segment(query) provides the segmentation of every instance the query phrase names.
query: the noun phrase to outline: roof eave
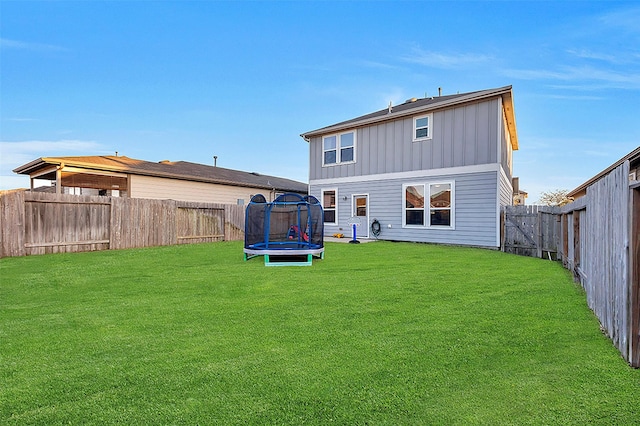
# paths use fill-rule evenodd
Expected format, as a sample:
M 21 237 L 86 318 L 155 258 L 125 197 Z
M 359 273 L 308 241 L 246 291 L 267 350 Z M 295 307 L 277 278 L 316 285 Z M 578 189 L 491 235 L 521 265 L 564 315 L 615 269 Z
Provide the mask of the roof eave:
M 513 150 L 518 150 L 519 146 L 517 132 L 513 99 L 512 91 L 510 90 L 502 95 L 503 103 L 503 107 L 505 112 L 507 129 L 509 133 Z
M 12 170 L 14 173 L 21 174 L 29 174 L 38 169 L 46 165 L 58 165 L 61 163 L 52 163 L 41 157 L 21 166 L 18 167 Z

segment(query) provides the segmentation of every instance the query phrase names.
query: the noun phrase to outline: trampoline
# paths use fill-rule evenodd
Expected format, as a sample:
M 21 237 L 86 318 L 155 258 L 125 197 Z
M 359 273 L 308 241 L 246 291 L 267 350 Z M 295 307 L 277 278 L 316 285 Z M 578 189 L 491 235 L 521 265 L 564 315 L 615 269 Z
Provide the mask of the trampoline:
M 256 256 L 264 256 L 265 266 L 311 266 L 313 257 L 324 258 L 323 236 L 324 232 L 323 211 L 321 204 L 315 197 L 309 195 L 305 196 L 288 192 L 279 196 L 272 202 L 267 202 L 264 196 L 260 194 L 253 196 L 245 211 L 245 233 L 244 256 L 245 261 Z

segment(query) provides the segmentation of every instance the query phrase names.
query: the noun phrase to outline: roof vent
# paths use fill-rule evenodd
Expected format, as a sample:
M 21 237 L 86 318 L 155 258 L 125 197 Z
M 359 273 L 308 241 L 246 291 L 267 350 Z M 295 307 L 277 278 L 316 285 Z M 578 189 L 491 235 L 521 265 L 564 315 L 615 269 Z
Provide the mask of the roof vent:
M 256 172 L 251 172 L 249 173 L 255 176 L 260 176 L 260 174 Z
M 412 103 L 417 101 L 417 98 L 413 97 L 414 98 L 411 98 L 405 101 L 405 103 Z
M 162 164 L 168 164 L 172 162 L 169 160 L 162 160 L 158 162 Z

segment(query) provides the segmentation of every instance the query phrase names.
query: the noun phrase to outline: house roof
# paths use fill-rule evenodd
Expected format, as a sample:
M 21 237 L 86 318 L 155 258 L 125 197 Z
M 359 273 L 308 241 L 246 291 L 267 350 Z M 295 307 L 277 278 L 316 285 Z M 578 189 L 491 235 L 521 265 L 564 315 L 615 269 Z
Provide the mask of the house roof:
M 306 183 L 252 172 L 247 172 L 182 161 L 170 162 L 172 161 L 151 162 L 135 159 L 124 156 L 79 156 L 75 157 L 42 157 L 21 166 L 13 170 L 16 174 L 31 174 L 55 166 L 74 167 L 102 171 L 123 173 L 220 184 L 238 186 L 259 188 L 289 192 L 308 193 L 308 187 Z
M 421 113 L 425 113 L 462 104 L 498 96 L 502 97 L 507 121 L 507 125 L 514 151 L 518 149 L 518 143 L 513 103 L 512 86 L 507 86 L 499 88 L 490 89 L 459 94 L 423 98 L 419 99 L 413 98 L 400 105 L 392 106 L 391 111 L 387 108 L 352 119 L 300 134 L 307 142 L 311 138 L 351 128 L 364 126 L 392 120 Z
M 586 188 L 590 186 L 597 181 L 628 160 L 634 162 L 640 160 L 640 147 L 638 147 L 607 168 L 579 186 L 568 193 L 567 196 L 577 198 L 583 196 L 586 192 Z

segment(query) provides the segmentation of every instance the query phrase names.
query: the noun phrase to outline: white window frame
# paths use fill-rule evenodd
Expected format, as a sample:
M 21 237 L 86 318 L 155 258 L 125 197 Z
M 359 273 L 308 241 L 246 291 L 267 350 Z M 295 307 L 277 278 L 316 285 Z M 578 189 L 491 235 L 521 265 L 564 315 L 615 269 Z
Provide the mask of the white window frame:
M 344 132 L 323 136 L 322 141 L 322 167 L 330 167 L 345 164 L 350 164 L 356 162 L 357 130 L 352 130 L 350 131 Z M 353 148 L 353 159 L 346 161 L 342 161 L 341 157 L 342 149 Z M 348 134 L 353 134 L 353 145 L 351 146 L 342 147 L 341 142 L 341 137 Z M 325 152 L 335 151 L 336 155 L 336 159 L 335 163 L 325 163 Z M 334 137 L 335 137 L 336 141 L 336 147 L 331 149 L 325 149 L 325 140 Z
M 413 131 L 412 138 L 413 142 L 417 142 L 421 141 L 430 140 L 432 139 L 433 127 L 433 114 L 431 113 L 414 117 L 413 122 Z M 428 122 L 427 129 L 427 136 L 423 137 L 417 137 L 416 135 L 418 130 L 425 127 L 417 127 L 417 120 L 427 118 Z
M 425 190 L 429 192 L 424 195 L 428 200 L 428 218 L 426 218 L 427 225 L 429 228 L 444 229 L 455 229 L 455 181 L 436 181 L 434 182 L 427 182 L 425 185 Z M 450 206 L 447 208 L 439 207 L 441 208 L 431 208 L 431 186 L 435 185 L 450 185 Z M 431 210 L 437 210 L 449 209 L 449 217 L 450 225 L 431 225 Z
M 325 198 L 324 196 L 326 192 L 332 192 L 332 190 L 335 194 L 335 206 L 333 207 L 329 207 L 329 209 L 332 209 L 335 213 L 335 221 L 333 222 L 326 222 L 326 221 L 323 223 L 330 225 L 337 225 L 338 223 L 338 189 L 336 188 L 326 188 L 321 190 L 321 204 L 323 208 L 323 210 L 326 210 L 325 203 Z
M 339 156 L 338 139 L 337 135 L 327 135 L 322 138 L 322 161 L 323 167 L 326 166 L 331 166 L 335 165 L 339 163 Z M 331 151 L 335 151 L 335 162 L 333 163 L 326 163 L 325 161 L 326 157 L 326 153 Z M 332 138 L 332 137 L 336 139 L 335 147 L 331 149 L 326 149 L 325 146 L 325 140 Z
M 419 182 L 411 183 L 406 183 L 402 185 L 402 228 L 423 229 L 430 229 L 453 230 L 455 229 L 455 181 L 451 180 L 445 181 L 441 181 L 436 181 Z M 451 197 L 449 210 L 450 214 L 450 225 L 431 225 L 431 211 L 439 208 L 431 208 L 431 187 L 434 185 L 450 185 Z M 408 224 L 406 222 L 406 215 L 407 211 L 406 202 L 406 188 L 410 186 L 423 186 L 424 202 L 424 206 L 422 209 L 424 212 L 424 222 L 422 225 Z
M 425 185 L 424 181 L 419 183 L 407 183 L 402 185 L 402 228 L 425 228 L 427 214 L 426 207 L 426 194 L 424 194 L 424 189 Z M 406 224 L 406 215 L 407 211 L 406 202 L 406 189 L 410 186 L 423 186 L 423 196 L 425 197 L 424 204 L 422 208 L 424 213 L 423 218 L 424 221 L 422 225 L 410 224 Z M 419 210 L 417 209 L 411 209 L 414 210 Z

